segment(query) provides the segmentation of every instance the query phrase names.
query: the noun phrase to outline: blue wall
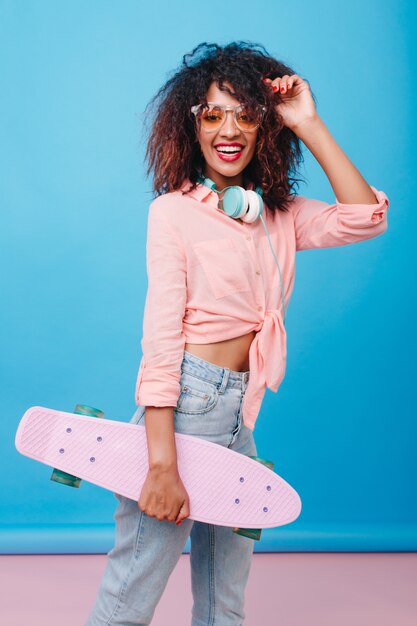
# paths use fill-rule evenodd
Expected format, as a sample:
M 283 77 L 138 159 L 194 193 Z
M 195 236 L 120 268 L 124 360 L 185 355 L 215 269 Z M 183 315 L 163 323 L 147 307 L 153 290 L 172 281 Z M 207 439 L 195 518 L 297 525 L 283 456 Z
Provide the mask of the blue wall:
M 180 62 L 183 55 L 203 40 L 225 43 L 238 38 L 259 42 L 308 80 L 318 100 L 318 113 L 368 182 L 385 191 L 390 199 L 388 232 L 376 239 L 335 249 L 302 251 L 297 256 L 296 284 L 287 315 L 288 350 L 287 375 L 277 394 L 267 392 L 255 432 L 259 455 L 275 460 L 275 469 L 297 489 L 304 505 L 300 518 L 292 524 L 265 532 L 256 550 L 415 550 L 417 545 L 415 347 L 416 206 L 413 197 L 416 128 L 412 108 L 416 91 L 411 36 L 416 17 L 410 3 L 350 1 L 348 10 L 330 1 L 234 3 L 107 1 L 0 1 L 0 129 L 1 368 L 0 460 L 2 481 L 0 548 L 3 553 L 62 552 L 107 552 L 112 546 L 116 500 L 111 493 L 84 482 L 78 491 L 50 482 L 51 469 L 16 453 L 14 438 L 18 422 L 28 406 L 39 405 L 70 411 L 80 402 L 102 408 L 108 418 L 128 421 L 135 410 L 134 388 L 141 352 L 142 315 L 146 292 L 145 237 L 152 182 L 144 174 L 141 116 L 147 102 Z M 303 195 L 334 202 L 334 194 L 323 171 L 305 147 Z

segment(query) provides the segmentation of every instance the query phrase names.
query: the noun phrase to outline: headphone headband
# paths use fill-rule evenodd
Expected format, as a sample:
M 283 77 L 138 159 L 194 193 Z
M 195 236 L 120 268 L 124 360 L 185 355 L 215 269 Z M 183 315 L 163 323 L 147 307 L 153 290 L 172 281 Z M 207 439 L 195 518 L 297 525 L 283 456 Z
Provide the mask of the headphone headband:
M 219 193 L 227 189 L 235 187 L 235 185 L 226 187 L 219 192 L 216 188 L 216 184 L 213 180 L 208 177 L 203 176 L 205 175 L 200 175 L 198 179 L 200 183 L 210 188 L 214 191 L 218 193 Z M 263 192 L 260 186 L 256 186 L 255 191 L 257 193 L 261 196 L 261 199 L 263 196 Z

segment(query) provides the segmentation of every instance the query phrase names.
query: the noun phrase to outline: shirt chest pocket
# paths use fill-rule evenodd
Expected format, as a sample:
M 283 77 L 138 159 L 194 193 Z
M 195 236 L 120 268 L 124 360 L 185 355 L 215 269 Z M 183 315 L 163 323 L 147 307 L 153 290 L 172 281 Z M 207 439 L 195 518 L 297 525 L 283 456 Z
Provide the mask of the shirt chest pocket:
M 248 253 L 241 249 L 236 241 L 231 238 L 224 238 L 197 242 L 193 244 L 193 249 L 198 262 L 202 269 L 213 294 L 216 299 L 222 298 L 237 292 L 241 292 L 250 291 L 251 287 L 248 277 L 249 267 Z

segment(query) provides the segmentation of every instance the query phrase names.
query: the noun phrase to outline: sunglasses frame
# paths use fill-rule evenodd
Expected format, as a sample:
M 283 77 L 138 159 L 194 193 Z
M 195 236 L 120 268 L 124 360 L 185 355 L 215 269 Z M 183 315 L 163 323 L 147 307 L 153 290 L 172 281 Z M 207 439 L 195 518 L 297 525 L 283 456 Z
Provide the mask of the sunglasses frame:
M 231 110 L 234 114 L 234 121 L 237 128 L 243 132 L 254 132 L 259 126 L 262 120 L 263 116 L 267 109 L 267 107 L 263 105 L 258 105 L 261 110 L 261 119 L 259 123 L 252 129 L 244 129 L 240 127 L 237 118 L 238 109 L 239 110 L 245 107 L 242 104 L 234 106 L 230 105 L 223 105 L 213 102 L 207 102 L 207 105 L 213 105 L 220 108 L 224 112 L 226 113 L 223 120 L 220 125 L 216 128 L 212 130 L 202 129 L 208 133 L 217 132 L 221 129 L 225 122 L 227 117 L 227 111 Z M 200 108 L 206 106 L 205 104 L 201 103 L 191 107 L 191 112 L 197 117 Z

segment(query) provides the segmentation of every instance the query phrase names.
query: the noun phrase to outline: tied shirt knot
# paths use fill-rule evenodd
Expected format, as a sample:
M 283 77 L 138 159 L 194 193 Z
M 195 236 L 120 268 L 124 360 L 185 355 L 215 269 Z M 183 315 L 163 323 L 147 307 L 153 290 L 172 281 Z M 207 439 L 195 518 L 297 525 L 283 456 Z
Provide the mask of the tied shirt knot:
M 249 361 L 250 373 L 248 385 L 246 389 L 242 409 L 244 422 L 252 431 L 261 406 L 266 387 L 275 392 L 277 391 L 285 375 L 287 354 L 286 341 L 286 333 L 280 309 L 270 309 L 265 312 L 265 317 L 255 329 L 257 333 L 251 344 L 249 352 Z
M 265 311 L 265 318 L 260 324 L 259 330 L 255 336 L 250 348 L 249 359 L 251 378 L 258 378 L 258 383 L 263 383 L 272 391 L 276 392 L 285 375 L 287 350 L 286 347 L 286 332 L 282 316 L 280 309 L 270 309 Z

